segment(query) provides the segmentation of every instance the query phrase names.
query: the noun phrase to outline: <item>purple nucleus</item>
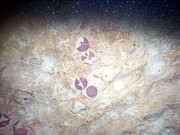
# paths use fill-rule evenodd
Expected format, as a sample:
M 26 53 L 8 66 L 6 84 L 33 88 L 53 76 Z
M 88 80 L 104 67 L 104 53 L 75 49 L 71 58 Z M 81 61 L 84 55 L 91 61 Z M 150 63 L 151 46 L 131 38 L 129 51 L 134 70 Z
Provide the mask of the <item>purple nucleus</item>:
M 89 97 L 93 97 L 97 96 L 97 88 L 94 86 L 89 86 L 86 90 L 86 92 Z
M 80 43 L 83 45 L 85 45 L 89 44 L 89 42 L 87 38 L 83 37 L 84 41 Z
M 28 135 L 28 130 L 25 128 L 18 128 L 14 130 L 14 135 Z
M 76 86 L 80 83 L 76 78 L 75 82 L 75 86 Z
M 10 119 L 8 115 L 7 114 L 3 114 L 4 118 L 9 119 Z
M 84 87 L 87 87 L 87 79 L 83 77 L 80 77 L 80 79 Z
M 20 122 L 21 121 L 17 121 L 13 126 L 13 128 L 14 134 L 12 135 L 28 135 L 28 130 L 25 128 L 17 128 L 17 127 Z
M 76 43 L 76 47 L 78 51 L 83 52 L 87 51 L 89 48 L 89 43 L 88 39 L 84 37 L 81 37 L 77 39 Z
M 87 51 L 89 48 L 89 44 L 85 45 L 82 45 L 78 48 L 77 49 L 78 51 L 83 52 Z
M 87 79 L 83 77 L 80 77 L 76 78 L 75 82 L 75 86 L 78 90 L 82 90 L 86 88 L 88 83 Z
M 81 54 L 81 60 L 82 60 L 84 64 L 92 64 L 96 59 L 95 58 L 95 54 L 91 51 L 87 50 L 89 51 L 85 51 L 87 52 Z
M 0 128 L 3 128 L 9 125 L 10 121 L 10 117 L 6 114 L 0 113 Z M 2 119 L 4 120 L 1 120 Z

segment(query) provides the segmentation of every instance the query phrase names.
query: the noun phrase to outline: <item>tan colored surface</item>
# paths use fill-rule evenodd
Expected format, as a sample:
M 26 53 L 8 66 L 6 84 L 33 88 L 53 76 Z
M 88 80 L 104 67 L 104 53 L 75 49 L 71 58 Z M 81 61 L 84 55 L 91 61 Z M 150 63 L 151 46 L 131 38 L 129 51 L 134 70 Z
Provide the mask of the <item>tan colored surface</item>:
M 1 111 L 10 115 L 11 119 L 11 124 L 8 128 L 0 129 L 1 134 L 12 134 L 12 124 L 18 120 L 22 120 L 22 126 L 27 127 L 32 134 L 39 135 L 120 135 L 140 135 L 160 134 L 165 135 L 178 135 L 180 122 L 179 115 L 180 107 L 179 109 L 180 97 L 179 93 L 180 83 L 180 49 L 179 42 L 177 37 L 163 36 L 159 36 L 155 33 L 143 33 L 140 31 L 124 30 L 126 29 L 108 27 L 104 25 L 97 25 L 78 23 L 78 25 L 66 24 L 61 25 L 49 24 L 50 25 L 36 24 L 19 25 L 11 28 L 5 28 L 1 35 L 0 66 L 0 77 L 1 81 L 0 94 L 0 101 Z M 80 57 L 82 54 L 75 49 L 76 39 L 82 36 L 87 37 L 91 44 L 89 49 L 94 51 L 97 58 L 96 62 L 92 65 L 83 64 Z M 86 93 L 74 89 L 73 82 L 76 77 L 82 75 L 87 77 L 90 84 L 97 86 L 98 90 L 98 95 L 94 98 L 87 97 Z M 95 74 L 100 78 L 92 78 Z

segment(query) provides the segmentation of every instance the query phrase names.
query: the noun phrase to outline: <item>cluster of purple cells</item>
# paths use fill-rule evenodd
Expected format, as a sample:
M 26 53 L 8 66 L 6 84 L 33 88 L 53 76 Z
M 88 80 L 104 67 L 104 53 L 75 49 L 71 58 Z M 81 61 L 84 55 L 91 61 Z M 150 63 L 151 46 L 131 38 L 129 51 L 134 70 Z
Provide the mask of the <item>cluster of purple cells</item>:
M 76 77 L 75 84 L 76 89 L 81 90 L 82 90 L 86 89 L 86 92 L 89 97 L 95 97 L 97 94 L 97 88 L 94 86 L 88 86 L 88 80 L 84 77 L 78 77 L 77 79 Z M 88 55 L 89 44 L 89 42 L 87 38 L 83 37 L 82 37 L 78 39 L 76 43 L 76 48 L 79 52 L 83 53 L 81 52 L 87 52 Z M 81 60 L 88 59 L 91 61 L 94 56 L 95 55 L 91 52 L 89 52 L 90 55 L 88 56 L 81 56 L 85 58 Z M 89 64 L 87 63 L 83 62 L 86 64 Z
M 75 86 L 78 90 L 82 90 L 86 89 L 86 92 L 89 97 L 95 97 L 97 94 L 97 88 L 94 86 L 88 86 L 88 82 L 86 78 L 82 77 L 77 77 L 79 78 L 76 78 L 75 82 Z

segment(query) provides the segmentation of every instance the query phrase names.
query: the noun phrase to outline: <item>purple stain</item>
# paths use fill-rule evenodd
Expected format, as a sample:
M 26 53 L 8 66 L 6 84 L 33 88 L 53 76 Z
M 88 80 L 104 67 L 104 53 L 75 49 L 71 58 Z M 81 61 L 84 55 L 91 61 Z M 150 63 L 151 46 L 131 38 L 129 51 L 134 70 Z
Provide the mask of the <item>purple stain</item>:
M 15 128 L 14 135 L 28 135 L 28 132 L 26 128 L 17 128 L 16 130 Z
M 77 84 L 78 86 L 79 82 L 76 78 L 75 83 L 76 86 Z
M 93 63 L 95 59 L 93 58 L 95 58 L 95 54 L 91 51 L 86 51 L 86 52 L 82 54 L 81 59 L 84 63 L 85 64 L 92 64 Z
M 83 37 L 83 39 L 84 41 L 80 43 L 80 47 L 76 49 L 79 50 L 77 51 L 83 52 L 87 51 L 89 48 L 89 42 L 87 38 Z
M 82 77 L 80 79 L 84 87 L 87 87 L 87 79 L 86 79 Z
M 7 114 L 3 114 L 3 115 L 6 119 L 10 119 L 8 115 Z
M 77 86 L 75 87 L 79 90 L 83 90 L 82 86 Z
M 86 90 L 87 94 L 89 97 L 93 97 L 97 96 L 97 88 L 94 86 L 89 86 Z
M 20 121 L 18 121 L 13 125 L 13 129 L 14 133 L 13 135 L 28 135 L 28 130 L 25 128 L 17 128 L 17 124 L 18 125 Z
M 88 44 L 86 45 L 82 45 L 78 48 L 77 49 L 78 51 L 83 52 L 87 51 L 89 49 L 89 45 Z
M 9 125 L 10 121 L 10 117 L 6 114 L 0 113 L 0 118 L 4 117 L 6 119 L 2 121 L 0 123 L 0 128 L 3 128 Z
M 0 128 L 3 128 L 7 126 L 8 124 L 9 126 L 10 120 L 11 119 L 0 122 Z
M 86 88 L 88 83 L 87 79 L 83 77 L 80 77 L 76 79 L 75 82 L 75 86 L 78 90 L 82 90 Z
M 87 38 L 83 37 L 84 41 L 85 42 L 81 42 L 81 44 L 85 44 L 85 45 L 89 44 L 89 42 Z

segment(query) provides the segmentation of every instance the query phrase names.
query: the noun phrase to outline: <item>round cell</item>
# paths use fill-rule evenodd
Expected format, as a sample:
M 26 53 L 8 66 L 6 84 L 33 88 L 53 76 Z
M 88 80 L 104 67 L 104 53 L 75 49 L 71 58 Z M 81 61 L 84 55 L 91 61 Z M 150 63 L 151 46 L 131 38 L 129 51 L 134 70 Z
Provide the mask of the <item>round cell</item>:
M 93 63 L 95 60 L 95 56 L 93 52 L 91 51 L 87 51 L 83 53 L 82 52 L 81 60 L 86 64 L 93 64 Z
M 84 37 L 81 37 L 77 39 L 75 46 L 78 51 L 83 52 L 87 51 L 89 48 L 89 43 L 88 39 Z
M 93 97 L 97 96 L 97 88 L 94 86 L 89 86 L 86 90 L 86 92 L 89 97 Z
M 75 86 L 78 90 L 82 90 L 86 88 L 88 83 L 87 79 L 83 77 L 80 77 L 76 78 L 75 82 Z

